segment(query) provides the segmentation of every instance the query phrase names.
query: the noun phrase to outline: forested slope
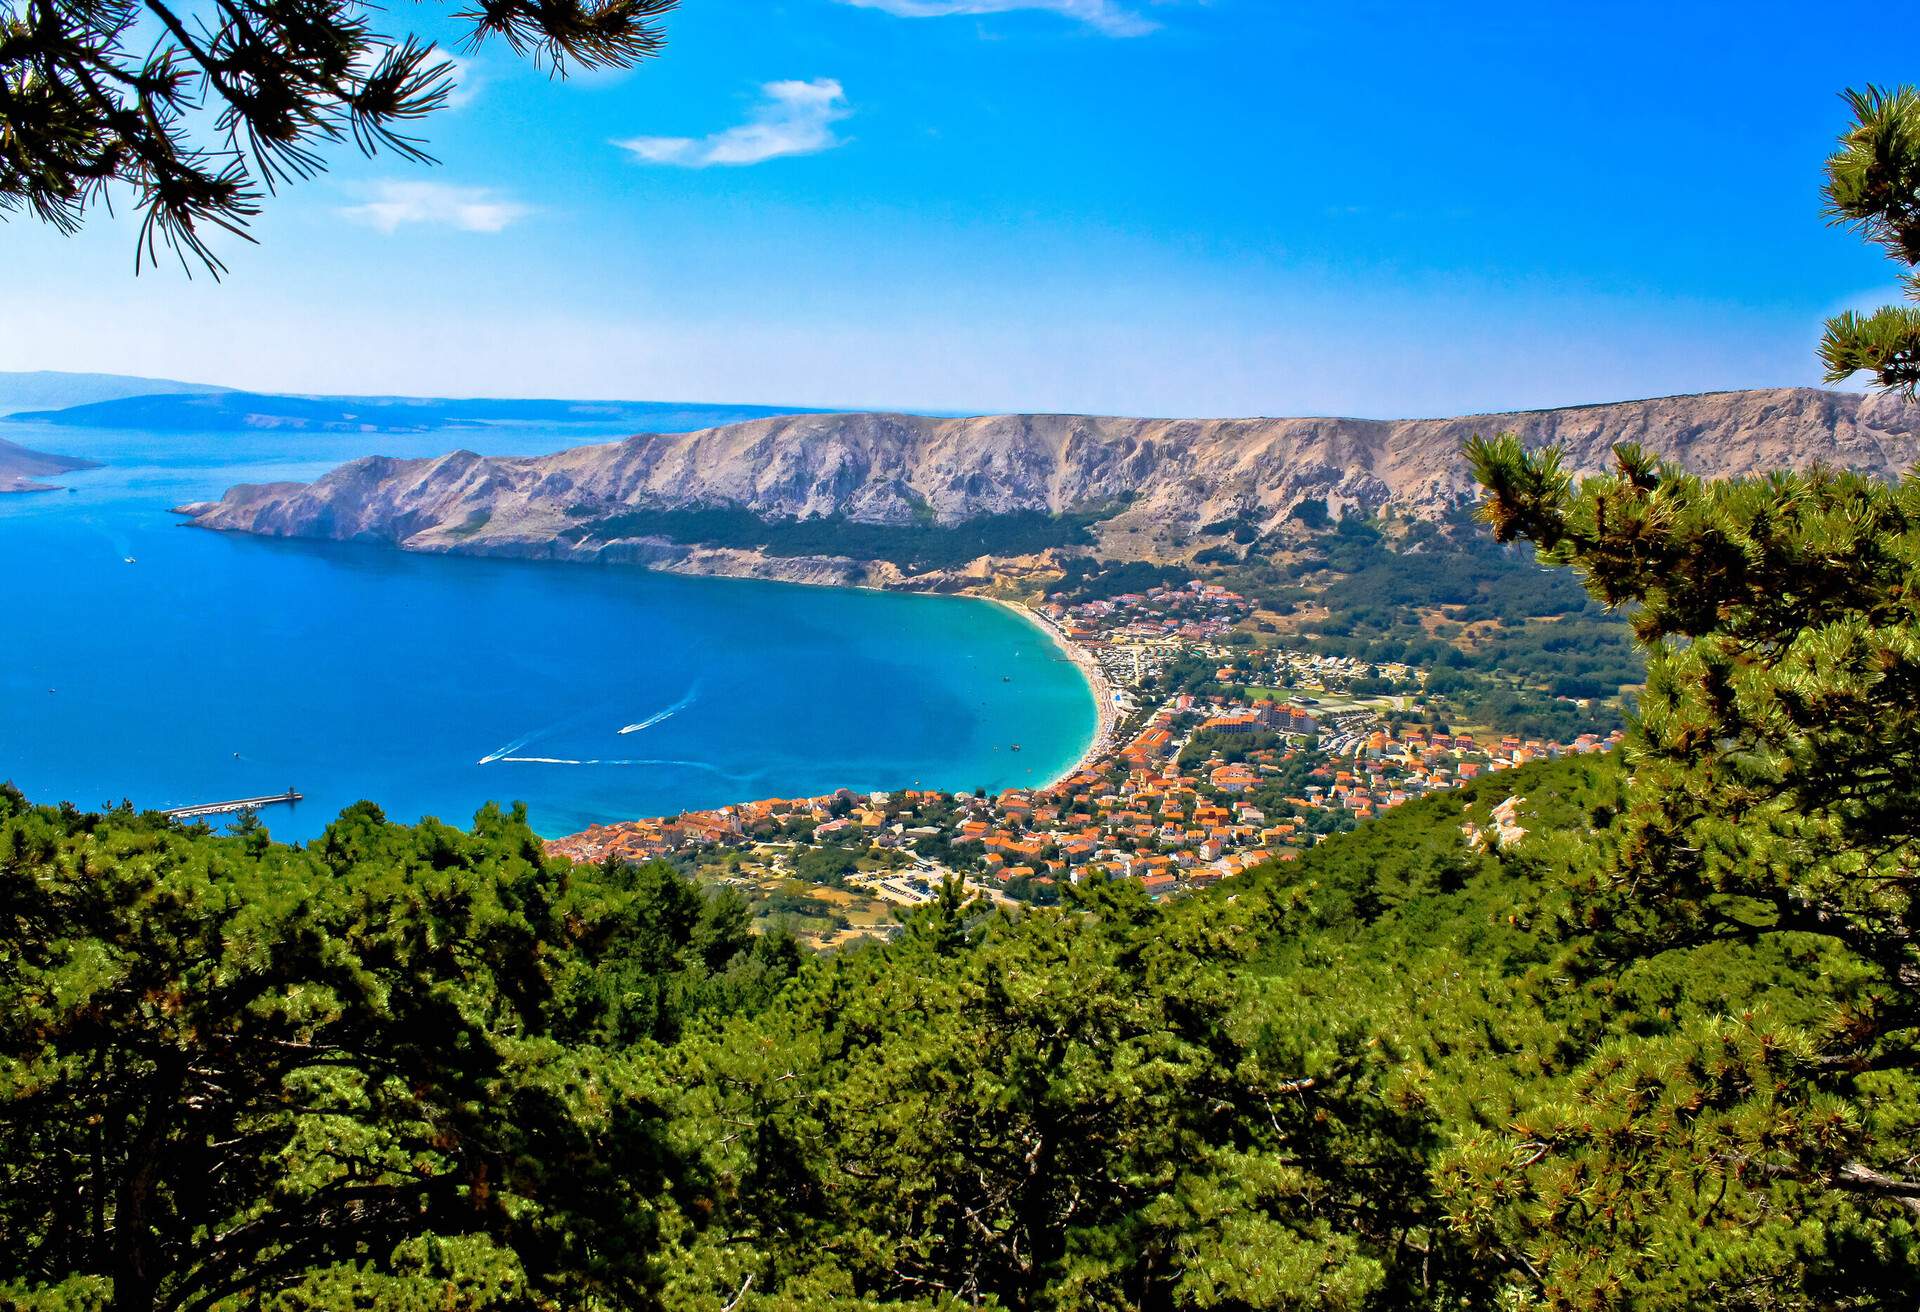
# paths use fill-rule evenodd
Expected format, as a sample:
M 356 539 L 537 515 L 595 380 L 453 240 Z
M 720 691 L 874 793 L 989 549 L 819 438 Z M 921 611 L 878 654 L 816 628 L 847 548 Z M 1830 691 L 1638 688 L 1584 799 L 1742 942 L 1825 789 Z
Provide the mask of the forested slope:
M 666 866 L 604 870 L 548 861 L 520 815 L 484 810 L 472 831 L 391 825 L 362 805 L 304 851 L 121 813 L 100 817 L 0 800 L 0 1079 L 11 1113 L 0 1124 L 0 1303 L 37 1307 L 771 1308 L 988 1302 L 1011 1307 L 1419 1307 L 1491 1305 L 1497 1291 L 1558 1306 L 1883 1306 L 1920 1277 L 1910 1214 L 1898 1201 L 1837 1189 L 1822 1171 L 1913 1152 L 1916 1099 L 1904 1075 L 1867 1088 L 1871 1117 L 1827 1162 L 1786 1154 L 1775 1171 L 1749 1170 L 1743 1128 L 1779 1110 L 1760 1075 L 1836 1006 L 1872 988 L 1871 968 L 1815 941 L 1706 942 L 1627 961 L 1611 950 L 1582 893 L 1624 801 L 1624 772 L 1591 758 L 1509 773 L 1417 804 L 1199 897 L 1156 906 L 1130 881 L 1081 888 L 1068 909 L 1010 916 L 946 901 L 913 917 L 893 943 L 806 958 L 782 936 L 753 937 L 732 897 L 700 894 Z M 1692 1149 L 1654 1168 L 1612 1136 L 1653 1100 Z

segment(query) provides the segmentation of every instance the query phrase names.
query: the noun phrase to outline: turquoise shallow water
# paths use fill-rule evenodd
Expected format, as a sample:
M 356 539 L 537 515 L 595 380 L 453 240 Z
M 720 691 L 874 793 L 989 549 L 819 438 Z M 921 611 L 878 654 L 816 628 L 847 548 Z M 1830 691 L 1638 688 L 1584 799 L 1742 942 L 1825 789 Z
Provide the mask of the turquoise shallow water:
M 463 825 L 485 800 L 525 800 L 536 829 L 551 836 L 601 822 L 761 797 L 913 786 L 992 789 L 1048 781 L 1085 750 L 1096 713 L 1087 684 L 1038 629 L 998 607 L 974 601 L 651 574 L 640 569 L 424 557 L 377 547 L 256 539 L 183 528 L 168 507 L 216 495 L 233 482 L 309 477 L 359 453 L 426 454 L 461 445 L 499 454 L 540 451 L 603 436 L 577 429 L 381 435 L 88 432 L 0 422 L 0 435 L 27 446 L 109 461 L 109 468 L 62 477 L 75 491 L 0 497 L 0 558 L 9 597 L 0 630 L 0 771 L 36 800 L 166 807 L 299 789 L 307 801 L 261 813 L 276 838 L 309 840 L 344 806 L 366 797 L 403 821 L 430 814 Z

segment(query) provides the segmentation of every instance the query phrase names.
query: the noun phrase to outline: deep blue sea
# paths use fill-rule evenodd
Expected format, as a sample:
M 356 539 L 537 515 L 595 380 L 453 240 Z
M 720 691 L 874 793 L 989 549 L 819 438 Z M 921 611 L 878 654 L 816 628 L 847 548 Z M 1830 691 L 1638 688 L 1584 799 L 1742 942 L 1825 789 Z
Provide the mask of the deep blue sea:
M 498 454 L 533 453 L 613 436 L 576 426 L 407 434 L 121 432 L 0 422 L 0 436 L 29 447 L 105 461 L 107 468 L 58 477 L 72 491 L 0 496 L 0 566 L 7 584 L 0 630 L 0 772 L 38 801 L 171 807 L 298 789 L 307 800 L 260 813 L 277 838 L 308 841 L 346 804 L 371 798 L 397 821 L 432 815 L 463 826 L 485 800 L 525 801 L 536 829 L 550 836 L 609 821 L 757 798 L 916 786 L 992 789 L 1044 782 L 1067 768 L 1092 738 L 1096 710 L 1087 684 L 1039 630 L 1001 608 L 977 601 L 662 575 L 632 568 L 427 557 L 374 546 L 269 540 L 184 528 L 168 509 L 239 483 L 310 478 L 358 454 L 427 455 L 460 446 Z

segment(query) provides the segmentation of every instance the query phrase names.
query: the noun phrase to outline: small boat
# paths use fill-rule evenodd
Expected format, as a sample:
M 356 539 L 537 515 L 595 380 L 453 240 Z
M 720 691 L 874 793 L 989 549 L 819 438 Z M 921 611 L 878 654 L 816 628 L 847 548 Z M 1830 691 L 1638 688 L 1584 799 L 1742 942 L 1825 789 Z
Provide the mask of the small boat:
M 1021 745 L 1017 743 L 1011 745 L 1010 751 L 1017 752 L 1021 751 Z
M 124 563 L 131 565 L 136 563 L 136 558 L 130 555 L 123 558 Z

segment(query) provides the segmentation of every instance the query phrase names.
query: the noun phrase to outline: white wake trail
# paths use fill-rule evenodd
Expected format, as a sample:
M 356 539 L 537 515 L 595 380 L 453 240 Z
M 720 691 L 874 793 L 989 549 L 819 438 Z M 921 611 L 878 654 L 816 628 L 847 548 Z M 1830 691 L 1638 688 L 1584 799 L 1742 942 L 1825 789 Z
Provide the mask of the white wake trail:
M 617 731 L 621 735 L 627 735 L 648 729 L 668 719 L 691 705 L 697 700 L 701 685 L 696 681 L 685 695 L 678 701 L 639 722 L 627 725 Z
M 511 758 L 512 754 L 524 748 L 540 735 L 540 731 L 534 731 L 515 740 L 478 760 L 477 765 L 487 765 Z
M 577 766 L 651 764 L 656 763 L 519 755 L 530 745 L 576 725 L 590 716 L 596 716 L 607 709 L 608 702 L 601 703 L 554 723 L 531 731 L 480 758 L 476 764 L 483 766 L 501 763 L 544 764 Z M 701 689 L 701 682 L 697 680 L 681 699 L 641 721 L 618 730 L 621 735 L 637 732 L 658 724 L 687 708 L 697 700 Z
M 580 767 L 644 767 L 700 770 L 731 780 L 740 781 L 749 780 L 757 776 L 734 772 L 708 762 L 693 760 L 649 758 L 627 759 L 599 758 L 580 759 L 537 756 L 506 756 L 498 758 L 501 763 L 516 764 L 535 764 Z
M 478 760 L 478 765 L 486 765 L 502 761 L 514 759 L 514 755 L 535 742 L 567 727 L 571 721 L 564 719 L 529 732 Z M 577 714 L 573 720 L 581 718 Z

